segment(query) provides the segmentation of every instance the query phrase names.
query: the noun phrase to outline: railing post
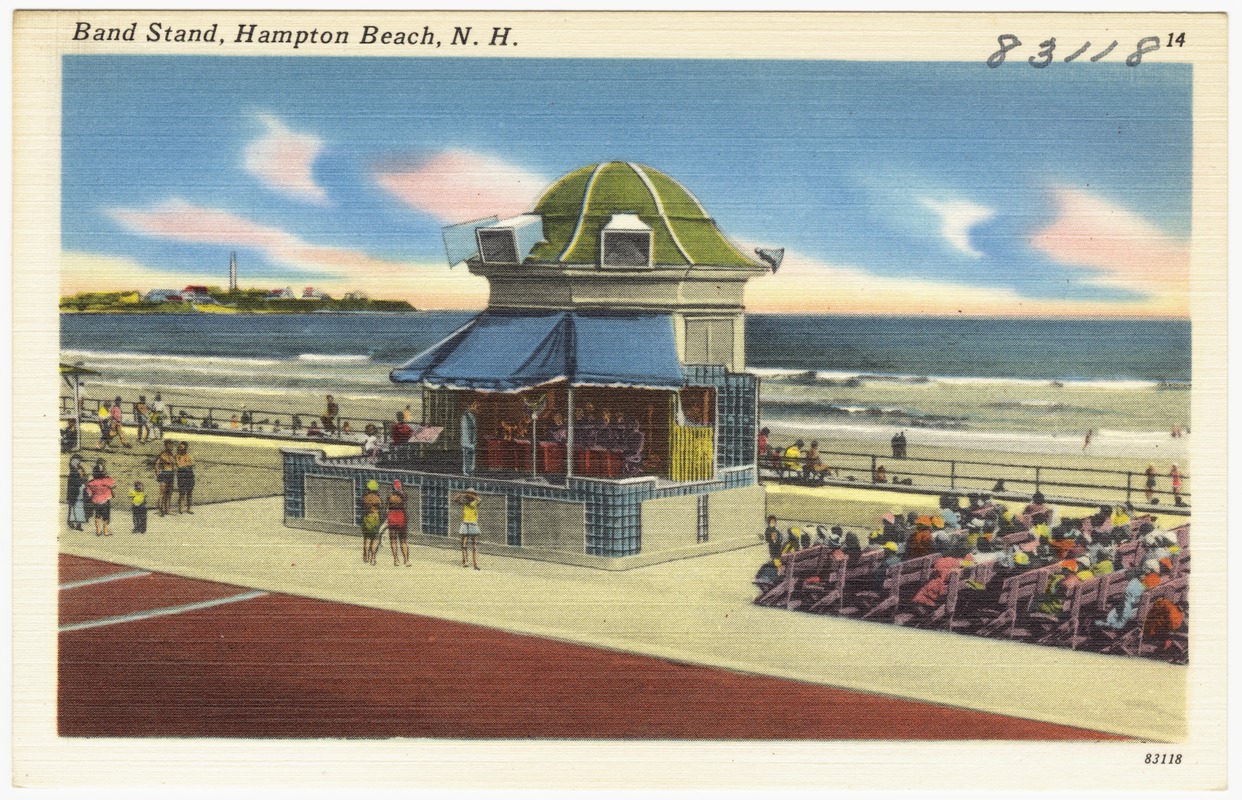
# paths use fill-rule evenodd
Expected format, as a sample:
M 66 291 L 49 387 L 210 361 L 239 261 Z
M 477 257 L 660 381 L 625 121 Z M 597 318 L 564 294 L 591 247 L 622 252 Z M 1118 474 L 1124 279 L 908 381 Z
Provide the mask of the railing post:
M 1126 475 L 1127 480 L 1126 485 L 1126 501 L 1128 505 L 1131 501 L 1132 483 L 1133 472 L 1127 472 Z
M 956 462 L 951 460 L 950 465 L 950 488 L 955 490 L 956 472 Z
M 1041 468 L 1037 466 L 1033 469 L 1035 469 L 1035 491 L 1037 492 L 1041 491 L 1041 477 L 1040 479 Z
M 871 456 L 871 473 L 868 479 L 869 482 L 874 483 L 876 474 L 877 464 L 877 456 L 873 454 Z

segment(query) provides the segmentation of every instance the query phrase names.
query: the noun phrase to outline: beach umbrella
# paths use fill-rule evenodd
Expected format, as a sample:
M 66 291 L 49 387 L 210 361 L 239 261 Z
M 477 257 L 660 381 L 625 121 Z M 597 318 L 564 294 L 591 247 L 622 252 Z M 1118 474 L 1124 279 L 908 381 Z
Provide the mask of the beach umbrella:
M 81 399 L 81 389 L 82 375 L 98 376 L 102 373 L 86 368 L 80 365 L 74 365 L 59 363 L 59 373 L 62 378 L 73 390 L 73 397 L 72 416 L 80 427 L 81 421 L 79 412 Z M 74 450 L 79 450 L 82 436 L 80 429 L 79 432 Z

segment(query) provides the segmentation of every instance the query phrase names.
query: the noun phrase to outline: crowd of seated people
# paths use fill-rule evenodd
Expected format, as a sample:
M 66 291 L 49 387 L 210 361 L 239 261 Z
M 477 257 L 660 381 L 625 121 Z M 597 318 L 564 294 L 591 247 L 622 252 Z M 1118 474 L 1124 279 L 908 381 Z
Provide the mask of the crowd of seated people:
M 841 528 L 810 524 L 780 530 L 772 516 L 764 534 L 769 558 L 754 579 L 761 592 L 756 602 L 824 613 L 855 615 L 868 619 L 1094 651 L 1149 656 L 1177 662 L 1183 659 L 1187 608 L 1184 586 L 1189 568 L 1189 524 L 1170 532 L 1157 526 L 1152 517 L 1136 517 L 1128 505 L 1102 506 L 1093 515 L 1069 519 L 1037 492 L 1027 505 L 1008 507 L 983 493 L 941 496 L 935 510 L 884 513 L 875 529 L 860 537 Z M 842 580 L 841 601 L 831 604 L 813 602 L 834 577 Z M 823 548 L 817 561 L 812 559 L 813 548 Z
M 597 461 L 600 454 L 609 453 L 607 464 L 616 464 L 621 475 L 630 476 L 641 473 L 644 456 L 645 438 L 637 418 L 605 408 L 598 411 L 590 403 L 576 410 L 574 425 L 574 447 L 576 453 L 593 452 Z M 567 428 L 562 434 L 554 423 L 553 431 L 565 441 L 568 437 Z
M 573 432 L 576 474 L 612 477 L 640 475 L 645 455 L 645 437 L 637 418 L 606 408 L 597 410 L 593 404 L 589 403 L 575 410 Z M 564 415 L 558 410 L 540 423 L 538 432 L 541 472 L 564 472 L 569 438 L 569 426 Z M 498 421 L 493 442 L 516 442 L 529 445 L 531 438 L 530 418 Z M 518 468 L 530 462 L 523 460 L 522 465 L 508 464 L 506 458 L 492 461 L 492 468 Z

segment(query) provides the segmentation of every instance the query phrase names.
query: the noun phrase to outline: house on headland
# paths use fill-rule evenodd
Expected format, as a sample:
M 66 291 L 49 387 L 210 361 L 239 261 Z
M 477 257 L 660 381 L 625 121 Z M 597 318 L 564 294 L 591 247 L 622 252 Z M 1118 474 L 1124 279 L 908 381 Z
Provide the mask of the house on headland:
M 199 304 L 205 304 L 216 303 L 215 299 L 211 296 L 209 287 L 200 285 L 188 285 L 181 292 L 183 299 L 187 302 Z
M 154 289 L 147 292 L 142 298 L 143 302 L 152 303 L 180 303 L 185 301 L 181 291 L 170 289 Z

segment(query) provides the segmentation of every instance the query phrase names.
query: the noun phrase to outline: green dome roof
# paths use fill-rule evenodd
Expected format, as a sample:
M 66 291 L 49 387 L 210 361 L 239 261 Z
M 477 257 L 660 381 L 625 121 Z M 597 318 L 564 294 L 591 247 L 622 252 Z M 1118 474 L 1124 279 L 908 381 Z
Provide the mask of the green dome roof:
M 628 162 L 604 162 L 583 167 L 564 176 L 551 186 L 536 203 L 532 212 L 542 216 L 545 242 L 538 244 L 530 254 L 533 260 L 572 263 L 599 263 L 600 229 L 616 214 L 633 213 L 652 228 L 654 236 L 654 260 L 656 264 L 681 265 L 759 266 L 728 241 L 694 196 L 677 181 L 652 168 Z

